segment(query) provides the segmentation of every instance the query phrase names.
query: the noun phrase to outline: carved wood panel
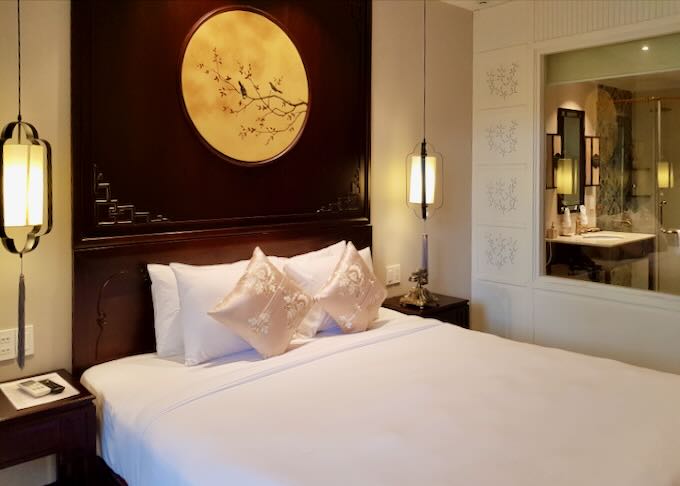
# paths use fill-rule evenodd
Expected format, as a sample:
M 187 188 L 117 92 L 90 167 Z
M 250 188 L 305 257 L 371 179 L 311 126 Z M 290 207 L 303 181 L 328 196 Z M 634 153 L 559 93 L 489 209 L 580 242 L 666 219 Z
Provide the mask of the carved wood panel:
M 294 222 L 369 220 L 368 175 L 370 152 L 370 87 L 371 5 L 369 0 L 317 1 L 250 0 L 246 4 L 265 13 L 281 24 L 297 46 L 309 76 L 311 105 L 306 126 L 297 144 L 276 161 L 259 167 L 243 167 L 229 163 L 209 149 L 197 135 L 183 109 L 178 76 L 183 43 L 196 22 L 209 11 L 242 2 L 209 0 L 140 2 L 135 0 L 103 0 L 95 2 L 72 2 L 72 97 L 73 109 L 74 247 L 87 246 L 92 239 L 170 232 L 257 226 Z

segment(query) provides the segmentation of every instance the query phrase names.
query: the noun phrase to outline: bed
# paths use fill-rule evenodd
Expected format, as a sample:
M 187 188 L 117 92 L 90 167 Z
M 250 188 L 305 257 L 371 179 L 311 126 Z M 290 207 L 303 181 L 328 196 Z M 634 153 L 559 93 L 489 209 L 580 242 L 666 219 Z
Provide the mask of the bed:
M 568 352 L 519 343 L 427 319 L 405 315 L 383 308 L 369 331 L 350 335 L 329 331 L 314 338 L 294 341 L 290 352 L 263 361 L 251 350 L 194 368 L 150 354 L 135 355 L 90 368 L 81 380 L 97 396 L 101 451 L 106 463 L 131 484 L 237 484 L 241 485 L 316 484 L 611 485 L 680 485 L 680 377 Z

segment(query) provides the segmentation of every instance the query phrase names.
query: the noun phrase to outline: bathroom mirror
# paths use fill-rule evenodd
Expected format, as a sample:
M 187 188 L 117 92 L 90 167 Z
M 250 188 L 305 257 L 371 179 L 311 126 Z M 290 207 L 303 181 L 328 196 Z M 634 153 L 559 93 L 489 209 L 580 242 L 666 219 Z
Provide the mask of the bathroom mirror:
M 585 174 L 585 111 L 559 108 L 557 112 L 557 119 L 558 135 L 561 139 L 561 152 L 554 157 L 554 184 L 557 189 L 558 199 L 558 211 L 563 213 L 566 207 L 573 211 L 577 211 L 580 205 L 584 203 Z

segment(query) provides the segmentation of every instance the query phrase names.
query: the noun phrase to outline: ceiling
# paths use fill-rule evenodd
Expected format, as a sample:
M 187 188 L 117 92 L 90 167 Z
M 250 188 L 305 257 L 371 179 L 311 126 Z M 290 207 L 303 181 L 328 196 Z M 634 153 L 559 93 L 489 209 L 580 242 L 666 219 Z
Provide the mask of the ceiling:
M 621 77 L 610 79 L 604 79 L 598 80 L 598 83 L 634 92 L 663 91 L 680 87 L 680 69 L 675 71 L 663 72 L 648 74 Z
M 469 10 L 474 11 L 495 6 L 505 3 L 511 0 L 440 0 L 443 2 Z

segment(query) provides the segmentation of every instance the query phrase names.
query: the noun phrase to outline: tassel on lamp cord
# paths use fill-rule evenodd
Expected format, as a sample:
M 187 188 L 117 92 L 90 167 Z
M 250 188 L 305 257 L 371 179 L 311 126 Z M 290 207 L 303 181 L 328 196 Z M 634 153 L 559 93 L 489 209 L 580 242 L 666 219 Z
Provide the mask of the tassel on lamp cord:
M 18 328 L 17 351 L 17 362 L 20 369 L 24 369 L 25 359 L 25 283 L 23 271 L 23 254 L 20 254 L 20 263 L 21 267 L 19 280 L 18 295 Z

